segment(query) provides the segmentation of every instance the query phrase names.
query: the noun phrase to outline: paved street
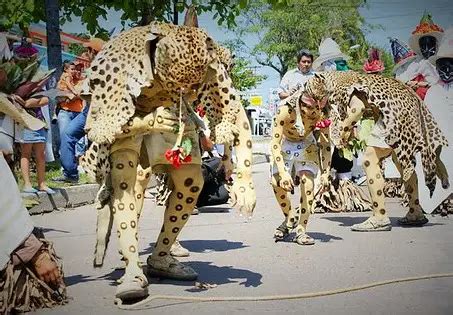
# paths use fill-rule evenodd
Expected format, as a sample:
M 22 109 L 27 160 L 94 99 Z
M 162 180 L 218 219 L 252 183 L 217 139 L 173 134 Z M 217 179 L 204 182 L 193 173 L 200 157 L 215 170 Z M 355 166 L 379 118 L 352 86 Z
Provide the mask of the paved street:
M 283 218 L 274 199 L 268 178 L 268 164 L 254 165 L 254 173 L 258 196 L 257 206 L 253 220 L 247 224 L 234 210 L 219 208 L 202 211 L 199 215 L 192 217 L 180 236 L 181 243 L 191 251 L 191 257 L 181 259 L 187 262 L 200 274 L 199 281 L 218 285 L 204 292 L 196 289 L 193 282 L 188 283 L 150 279 L 150 295 L 161 294 L 192 296 L 256 296 L 293 294 L 321 291 L 354 286 L 378 281 L 437 273 L 453 272 L 453 218 L 429 217 L 430 222 L 422 228 L 404 228 L 396 226 L 396 219 L 406 213 L 396 201 L 387 202 L 394 225 L 392 232 L 362 233 L 351 232 L 349 227 L 367 217 L 370 213 L 315 214 L 309 224 L 310 235 L 316 239 L 316 246 L 305 247 L 289 242 L 274 243 L 272 236 L 275 229 L 281 222 Z M 244 314 L 279 314 L 283 313 L 318 314 L 451 314 L 453 307 L 453 277 L 395 284 L 348 293 L 302 300 L 287 300 L 263 302 L 244 302 L 194 303 L 158 300 L 145 305 L 135 314 L 148 314 L 152 312 L 162 314 Z M 55 242 L 56 251 L 63 257 L 68 294 L 73 298 L 68 305 L 51 310 L 40 310 L 36 314 L 111 314 L 124 313 L 113 304 L 114 280 L 121 276 L 121 271 L 113 269 L 120 264 L 114 233 L 104 267 L 94 270 L 92 263 L 95 238 L 95 210 L 91 204 L 80 208 L 33 217 L 38 226 L 43 227 L 48 238 Z M 140 225 L 141 257 L 144 262 L 161 227 L 163 210 L 147 200 Z

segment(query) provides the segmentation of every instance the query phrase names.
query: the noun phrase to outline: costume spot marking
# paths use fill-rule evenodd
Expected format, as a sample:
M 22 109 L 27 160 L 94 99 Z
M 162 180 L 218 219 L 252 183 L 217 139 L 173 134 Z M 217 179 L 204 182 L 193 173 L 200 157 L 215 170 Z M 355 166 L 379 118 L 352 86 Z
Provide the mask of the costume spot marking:
M 181 204 L 177 204 L 179 205 L 176 205 L 175 209 L 178 211 L 180 211 L 184 208 L 183 207 Z
M 122 190 L 126 190 L 128 187 L 127 183 L 123 182 L 121 184 L 120 182 L 120 187 Z
M 124 203 L 119 203 L 118 206 L 119 211 L 120 210 L 124 210 L 125 208 L 125 207 Z
M 193 184 L 193 180 L 192 178 L 188 178 L 184 181 L 184 185 L 187 187 L 189 187 Z
M 177 221 L 177 217 L 175 216 L 170 216 L 170 218 L 169 218 L 171 222 L 176 222 Z
M 197 186 L 194 186 L 190 188 L 190 191 L 193 193 L 195 193 L 199 191 L 201 189 Z

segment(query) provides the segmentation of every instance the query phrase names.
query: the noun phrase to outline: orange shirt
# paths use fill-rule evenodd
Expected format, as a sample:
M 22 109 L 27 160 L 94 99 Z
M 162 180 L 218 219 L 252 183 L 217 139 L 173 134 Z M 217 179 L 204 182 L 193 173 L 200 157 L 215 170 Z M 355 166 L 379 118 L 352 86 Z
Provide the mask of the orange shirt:
M 83 102 L 81 98 L 79 97 L 75 97 L 72 99 L 68 99 L 65 101 L 59 103 L 58 105 L 63 109 L 68 111 L 77 112 L 81 112 L 83 108 Z M 61 76 L 57 86 L 57 88 L 63 91 L 70 91 L 68 87 L 68 83 L 72 84 L 74 87 L 81 82 L 75 82 L 70 74 L 64 72 Z

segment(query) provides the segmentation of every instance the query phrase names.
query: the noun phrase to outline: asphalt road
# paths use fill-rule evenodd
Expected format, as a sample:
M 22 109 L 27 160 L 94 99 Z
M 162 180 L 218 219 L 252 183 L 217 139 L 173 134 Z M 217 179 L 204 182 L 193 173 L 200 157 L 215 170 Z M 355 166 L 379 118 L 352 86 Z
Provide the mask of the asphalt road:
M 283 219 L 270 187 L 268 178 L 269 164 L 254 165 L 254 173 L 258 196 L 257 207 L 252 221 L 247 223 L 227 206 L 202 210 L 198 216 L 192 216 L 180 236 L 181 243 L 191 251 L 191 257 L 181 259 L 200 273 L 199 281 L 214 284 L 215 288 L 199 291 L 192 282 L 182 282 L 154 279 L 150 279 L 150 295 L 177 295 L 197 297 L 214 296 L 256 297 L 261 296 L 295 294 L 330 290 L 360 285 L 372 282 L 437 273 L 453 273 L 453 218 L 429 217 L 430 222 L 422 228 L 404 228 L 397 226 L 396 219 L 404 215 L 405 211 L 394 199 L 386 203 L 394 226 L 392 232 L 359 233 L 350 231 L 350 226 L 365 219 L 370 213 L 317 214 L 311 217 L 308 233 L 317 240 L 315 246 L 305 247 L 289 241 L 276 243 L 272 239 L 273 232 Z M 156 313 L 161 314 L 191 313 L 204 314 L 280 314 L 284 313 L 313 314 L 453 314 L 453 278 L 444 278 L 394 284 L 335 295 L 305 299 L 258 302 L 220 302 L 194 303 L 171 300 L 156 300 L 141 306 L 135 313 L 140 314 Z M 120 264 L 116 243 L 116 236 L 112 238 L 104 266 L 94 270 L 92 263 L 95 238 L 95 208 L 91 205 L 79 208 L 33 217 L 37 225 L 43 227 L 48 238 L 54 242 L 58 254 L 63 257 L 65 276 L 69 294 L 72 298 L 67 305 L 50 310 L 40 310 L 36 314 L 109 314 L 126 313 L 114 305 L 115 280 L 121 276 L 121 270 L 114 270 Z M 140 224 L 141 259 L 145 261 L 159 232 L 164 210 L 147 200 Z

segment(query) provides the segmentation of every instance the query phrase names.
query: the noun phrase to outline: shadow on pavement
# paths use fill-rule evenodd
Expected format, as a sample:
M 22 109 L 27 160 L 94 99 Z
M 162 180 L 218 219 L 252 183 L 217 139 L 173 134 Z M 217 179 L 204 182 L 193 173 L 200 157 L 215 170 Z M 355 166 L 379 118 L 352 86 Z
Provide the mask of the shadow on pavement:
M 38 227 L 43 233 L 52 232 L 59 233 L 63 233 L 67 234 L 68 233 L 72 233 L 69 231 L 63 230 L 51 228 L 39 227 Z
M 77 284 L 87 282 L 97 281 L 99 279 L 91 276 L 85 276 L 80 274 L 76 274 L 78 275 L 65 276 L 64 280 L 67 287 Z
M 198 208 L 200 214 L 205 213 L 228 213 L 233 209 L 227 205 L 223 204 L 225 205 L 206 206 L 203 206 Z
M 327 242 L 339 240 L 343 240 L 343 238 L 328 234 L 320 232 L 307 232 L 307 234 L 315 239 L 316 241 Z
M 85 276 L 80 274 L 68 276 L 65 277 L 65 282 L 68 287 L 77 284 L 86 282 L 99 281 L 105 280 L 109 281 L 109 285 L 111 286 L 115 286 L 117 285 L 116 280 L 117 280 L 123 276 L 124 272 L 124 268 L 118 268 L 114 269 L 110 272 L 102 276 Z
M 211 251 L 222 252 L 232 250 L 249 247 L 242 242 L 233 242 L 226 240 L 189 240 L 179 242 L 191 252 L 204 253 L 202 252 Z
M 241 242 L 231 242 L 227 240 L 188 240 L 186 241 L 180 241 L 181 245 L 186 248 L 191 252 L 201 253 L 214 251 L 215 252 L 221 252 L 243 248 L 248 247 L 248 246 Z M 150 243 L 147 248 L 140 252 L 140 255 L 144 255 L 151 254 L 153 250 L 155 243 Z
M 231 266 L 224 266 L 220 267 L 212 264 L 212 262 L 191 261 L 186 263 L 185 264 L 193 268 L 199 275 L 197 282 L 219 285 L 233 283 L 237 283 L 246 287 L 257 287 L 262 284 L 262 275 L 246 269 L 238 269 Z M 199 292 L 207 290 L 205 289 L 195 287 L 195 281 L 182 281 L 149 277 L 150 284 L 170 284 L 189 287 L 185 290 L 188 292 Z
M 337 216 L 333 216 L 331 217 L 324 217 L 321 219 L 342 223 L 338 225 L 340 226 L 351 227 L 352 225 L 364 222 L 369 216 L 363 217 L 355 217 Z M 390 217 L 390 220 L 393 228 L 416 228 L 416 226 L 410 227 L 412 226 L 403 226 L 399 225 L 398 221 L 399 217 Z M 429 222 L 424 225 L 420 227 L 418 228 L 420 228 L 439 225 L 445 225 L 442 223 L 433 223 Z

